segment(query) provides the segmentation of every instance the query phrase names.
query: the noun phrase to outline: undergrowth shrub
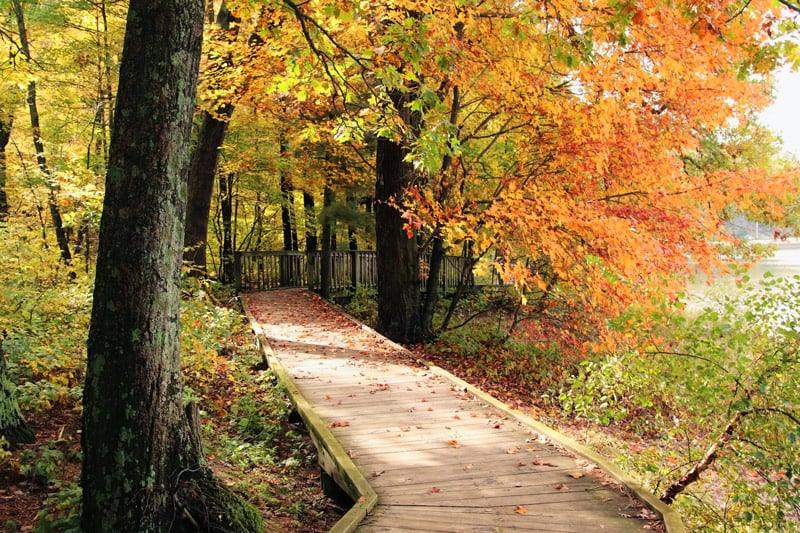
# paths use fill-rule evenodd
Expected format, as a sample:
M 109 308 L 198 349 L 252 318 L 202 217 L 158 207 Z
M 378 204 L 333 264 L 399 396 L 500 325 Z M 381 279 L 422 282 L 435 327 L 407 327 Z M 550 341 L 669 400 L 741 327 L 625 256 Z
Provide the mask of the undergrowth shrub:
M 376 289 L 359 286 L 351 298 L 348 304 L 344 306 L 345 310 L 354 317 L 366 324 L 374 327 L 377 322 L 377 291 Z
M 707 469 L 677 497 L 675 504 L 692 531 L 770 531 L 797 530 L 800 522 L 800 392 L 800 361 L 797 356 L 800 345 L 800 314 L 796 305 L 800 298 L 800 278 L 767 278 L 758 283 L 745 282 L 738 290 L 720 294 L 703 309 L 665 315 L 653 330 L 652 340 L 639 351 L 599 356 L 584 363 L 560 396 L 564 410 L 605 424 L 616 422 L 628 425 L 638 437 L 644 436 L 641 420 L 648 419 L 647 439 L 641 443 L 619 442 L 618 459 L 626 469 L 637 471 L 646 485 L 660 496 L 695 465 L 709 464 Z
M 27 232 L 10 224 L 3 230 L 9 234 L 0 243 L 0 329 L 3 333 L 3 347 L 7 357 L 8 373 L 11 381 L 17 385 L 17 393 L 20 406 L 26 411 L 35 413 L 58 404 L 72 404 L 80 395 L 84 372 L 85 345 L 91 305 L 91 277 L 81 269 L 71 268 L 60 262 L 57 250 L 42 248 L 40 239 L 32 232 Z

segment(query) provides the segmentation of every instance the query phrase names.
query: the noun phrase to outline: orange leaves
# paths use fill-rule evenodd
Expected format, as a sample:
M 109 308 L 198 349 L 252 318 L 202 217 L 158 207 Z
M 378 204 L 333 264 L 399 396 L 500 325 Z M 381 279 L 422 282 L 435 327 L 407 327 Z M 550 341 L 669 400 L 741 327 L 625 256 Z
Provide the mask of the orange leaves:
M 773 9 L 759 0 L 732 19 L 722 2 L 663 3 L 650 0 L 617 3 L 614 9 L 587 9 L 576 0 L 557 3 L 481 2 L 452 4 L 429 1 L 374 3 L 365 12 L 360 4 L 343 0 L 335 3 L 306 3 L 301 9 L 329 33 L 316 39 L 319 55 L 305 49 L 302 36 L 285 28 L 275 56 L 264 62 L 265 78 L 279 71 L 263 93 L 281 96 L 280 124 L 299 124 L 287 137 L 299 154 L 297 177 L 310 186 L 359 174 L 358 184 L 371 186 L 371 171 L 349 172 L 307 157 L 309 144 L 323 145 L 331 160 L 350 161 L 334 140 L 363 142 L 366 135 L 382 134 L 410 147 L 407 161 L 416 171 L 415 185 L 394 203 L 403 211 L 405 236 L 426 239 L 436 231 L 456 250 L 468 243 L 473 254 L 486 257 L 480 268 L 519 289 L 526 312 L 534 309 L 542 324 L 535 334 L 561 343 L 580 354 L 591 346 L 613 347 L 616 339 L 607 329 L 608 320 L 639 304 L 648 305 L 657 290 L 676 291 L 668 276 L 685 272 L 693 264 L 712 265 L 714 252 L 707 242 L 725 240 L 721 214 L 733 206 L 754 207 L 778 216 L 777 203 L 750 201 L 752 190 L 764 199 L 779 188 L 765 176 L 742 169 L 726 170 L 692 166 L 707 138 L 765 104 L 762 85 L 742 73 L 745 68 L 764 68 L 760 47 L 768 45 L 764 22 L 774 19 Z M 420 113 L 419 131 L 405 124 L 385 93 L 396 87 L 408 96 L 407 107 Z M 327 70 L 336 80 L 318 76 Z

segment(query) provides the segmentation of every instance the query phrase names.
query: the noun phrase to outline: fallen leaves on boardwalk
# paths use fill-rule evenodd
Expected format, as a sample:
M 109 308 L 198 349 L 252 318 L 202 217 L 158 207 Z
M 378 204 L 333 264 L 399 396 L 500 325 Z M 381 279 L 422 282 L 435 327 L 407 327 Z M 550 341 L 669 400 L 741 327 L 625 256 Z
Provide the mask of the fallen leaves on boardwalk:
M 272 349 L 299 391 L 328 427 L 336 428 L 336 439 L 378 496 L 378 505 L 362 524 L 375 528 L 414 523 L 413 531 L 435 523 L 454 531 L 469 528 L 496 526 L 498 520 L 509 526 L 529 525 L 544 515 L 560 517 L 559 527 L 578 531 L 604 523 L 614 531 L 641 531 L 642 521 L 621 516 L 631 505 L 630 497 L 592 475 L 583 475 L 581 464 L 536 431 L 450 380 L 438 369 L 421 366 L 412 354 L 333 310 L 330 305 L 305 291 L 285 290 L 244 296 L 252 314 L 257 318 Z M 478 512 L 453 514 L 458 509 L 482 509 Z M 424 518 L 413 511 L 422 504 L 426 509 Z

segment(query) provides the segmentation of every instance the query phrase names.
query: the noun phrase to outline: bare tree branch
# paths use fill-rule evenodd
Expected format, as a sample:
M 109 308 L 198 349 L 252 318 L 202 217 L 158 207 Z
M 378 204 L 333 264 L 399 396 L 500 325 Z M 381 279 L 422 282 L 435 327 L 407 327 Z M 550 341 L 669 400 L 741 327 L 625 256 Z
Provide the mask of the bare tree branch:
M 794 11 L 800 13 L 800 2 L 788 0 L 778 0 L 781 4 Z

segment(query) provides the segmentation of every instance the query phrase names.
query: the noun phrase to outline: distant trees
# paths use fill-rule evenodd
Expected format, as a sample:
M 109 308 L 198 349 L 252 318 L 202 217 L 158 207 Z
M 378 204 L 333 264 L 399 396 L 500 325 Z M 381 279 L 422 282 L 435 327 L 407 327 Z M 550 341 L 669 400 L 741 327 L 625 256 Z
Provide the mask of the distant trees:
M 37 98 L 36 80 L 31 79 L 27 86 L 27 103 L 29 112 L 33 143 L 36 153 L 36 161 L 48 189 L 48 205 L 58 246 L 60 251 L 62 260 L 68 262 L 72 259 L 72 255 L 67 235 L 64 228 L 62 215 L 57 196 L 57 186 L 47 162 L 44 144 L 41 134 L 41 129 Z M 20 0 L 10 0 L 16 17 L 20 49 L 26 62 L 33 62 L 25 21 L 24 11 Z

